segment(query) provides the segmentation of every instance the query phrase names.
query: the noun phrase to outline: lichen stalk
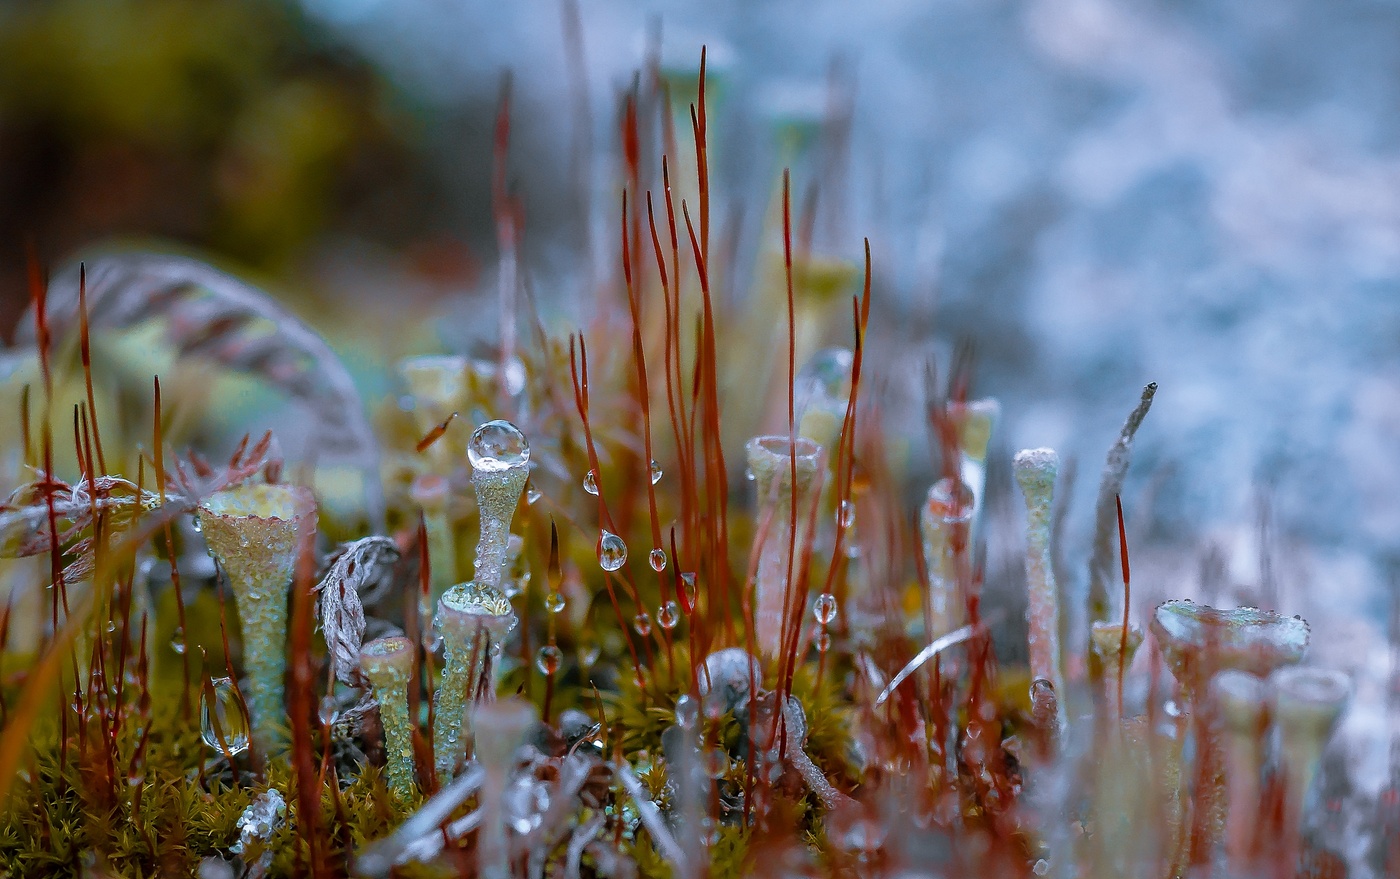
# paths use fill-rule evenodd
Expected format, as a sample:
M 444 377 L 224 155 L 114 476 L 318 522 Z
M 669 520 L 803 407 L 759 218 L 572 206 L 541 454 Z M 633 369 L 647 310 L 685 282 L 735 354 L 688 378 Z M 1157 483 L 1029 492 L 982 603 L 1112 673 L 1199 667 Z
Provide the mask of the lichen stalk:
M 1028 642 L 1032 683 L 1032 707 L 1041 713 L 1053 702 L 1057 704 L 1063 697 L 1060 663 L 1058 598 L 1051 562 L 1050 531 L 1054 484 L 1059 465 L 1059 457 L 1053 449 L 1040 448 L 1020 451 L 1014 458 L 1015 476 L 1025 498 L 1028 520 L 1027 529 L 1026 570 L 1028 585 Z M 1056 707 L 1054 717 L 1057 729 L 1062 724 L 1063 712 Z
M 473 469 L 473 484 L 480 513 L 479 539 L 477 544 L 473 575 L 475 582 L 494 587 L 500 586 L 506 561 L 510 524 L 529 475 L 529 447 L 520 431 L 509 422 L 497 420 L 486 423 L 475 431 L 469 443 L 469 459 Z
M 444 662 L 434 704 L 434 740 L 435 766 L 440 779 L 451 778 L 468 755 L 468 745 L 473 739 L 473 718 L 479 693 L 488 698 L 495 694 L 489 689 L 494 653 L 515 624 L 516 618 L 509 601 L 498 587 L 473 581 L 453 586 L 444 593 L 438 604 L 437 624 L 443 638 Z
M 455 532 L 448 514 L 448 482 L 444 477 L 434 474 L 425 474 L 416 478 L 410 487 L 410 495 L 422 510 L 428 541 L 432 587 L 436 595 L 458 580 Z
M 929 589 L 925 638 L 932 641 L 966 624 L 965 603 L 960 586 L 962 579 L 959 571 L 960 559 L 966 559 L 974 513 L 973 506 L 974 496 L 967 484 L 946 477 L 930 487 L 927 499 L 920 511 L 920 529 Z
M 401 798 L 408 799 L 416 791 L 411 722 L 408 713 L 408 683 L 412 674 L 414 644 L 408 639 L 398 635 L 370 641 L 361 648 L 360 664 L 372 687 L 384 732 L 387 759 L 386 774 L 390 790 Z
M 284 485 L 247 485 L 213 494 L 199 509 L 198 517 L 209 548 L 224 571 L 234 596 L 242 630 L 244 663 L 250 683 L 248 703 L 252 714 L 253 736 L 261 754 L 270 754 L 284 741 L 284 680 L 286 668 L 287 591 L 302 541 L 315 532 L 316 522 L 315 503 L 308 489 Z
M 510 867 L 510 849 L 507 838 L 505 793 L 517 750 L 537 720 L 536 710 L 532 704 L 517 698 L 511 698 L 483 708 L 479 719 L 481 731 L 479 761 L 485 773 L 481 791 L 481 810 L 483 817 L 478 844 L 478 872 L 485 879 L 508 879 L 512 874 Z
M 986 488 L 986 464 L 990 439 L 1000 414 L 1000 404 L 995 398 L 984 398 L 955 406 L 953 414 L 958 427 L 959 474 L 962 482 L 971 493 L 971 503 L 968 545 L 975 545 L 979 535 Z
M 1224 670 L 1212 679 L 1209 688 L 1224 753 L 1227 803 L 1225 834 L 1226 851 L 1231 875 L 1248 875 L 1260 813 L 1261 772 L 1263 756 L 1262 745 L 1268 725 L 1268 690 L 1264 681 L 1256 675 L 1237 670 Z
M 800 586 L 801 595 L 788 596 L 789 572 L 797 574 L 798 560 L 806 555 L 812 540 L 809 512 L 820 491 L 822 448 L 809 439 L 772 435 L 755 437 L 746 444 L 747 463 L 756 481 L 759 531 L 758 558 L 755 583 L 754 622 L 756 643 L 763 658 L 771 660 L 781 655 L 784 617 L 790 602 L 806 606 L 805 583 Z M 793 467 L 796 463 L 797 530 L 793 529 Z
M 1273 690 L 1272 709 L 1279 736 L 1279 752 L 1285 783 L 1285 829 L 1290 836 L 1300 829 L 1304 805 L 1327 743 L 1351 694 L 1350 679 L 1342 672 L 1306 667 L 1284 667 L 1268 678 Z

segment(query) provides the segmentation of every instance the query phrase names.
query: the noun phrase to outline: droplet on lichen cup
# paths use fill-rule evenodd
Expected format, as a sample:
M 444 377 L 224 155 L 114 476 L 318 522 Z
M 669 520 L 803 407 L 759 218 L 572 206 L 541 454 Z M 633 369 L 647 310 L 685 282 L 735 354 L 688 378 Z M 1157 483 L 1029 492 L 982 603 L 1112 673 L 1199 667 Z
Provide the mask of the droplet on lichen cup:
M 501 584 L 509 540 L 509 527 L 529 474 L 530 447 L 523 433 L 507 420 L 492 420 L 474 430 L 467 447 L 468 460 L 473 469 L 473 483 L 480 512 L 480 533 L 476 553 L 474 576 L 476 582 L 496 586 Z
M 212 494 L 196 513 L 207 544 L 225 573 L 233 593 L 244 639 L 244 662 L 249 678 L 249 706 L 252 714 L 254 741 L 264 755 L 282 743 L 288 590 L 300 548 L 308 545 L 316 530 L 316 506 L 309 489 L 287 485 L 246 485 Z
M 493 648 L 500 645 L 514 627 L 516 618 L 509 600 L 498 586 L 473 581 L 450 587 L 438 602 L 437 625 L 443 639 L 444 661 L 435 703 L 434 741 L 435 763 L 440 778 L 450 778 L 467 754 L 468 743 L 473 737 L 473 717 L 478 694 L 484 686 L 489 693 L 492 685 Z
M 1187 600 L 1172 600 L 1159 605 L 1153 613 L 1151 627 L 1169 667 L 1180 683 L 1195 693 L 1218 671 L 1233 668 L 1264 676 L 1283 666 L 1299 663 L 1305 655 L 1310 637 L 1309 626 L 1301 619 L 1255 608 L 1221 610 Z
M 412 739 L 412 726 L 408 713 L 408 683 L 411 676 L 414 657 L 414 644 L 400 635 L 373 640 L 361 647 L 360 664 L 373 689 L 385 735 L 385 744 L 388 755 L 386 774 L 390 790 L 403 799 L 411 797 L 415 789 L 415 770 Z

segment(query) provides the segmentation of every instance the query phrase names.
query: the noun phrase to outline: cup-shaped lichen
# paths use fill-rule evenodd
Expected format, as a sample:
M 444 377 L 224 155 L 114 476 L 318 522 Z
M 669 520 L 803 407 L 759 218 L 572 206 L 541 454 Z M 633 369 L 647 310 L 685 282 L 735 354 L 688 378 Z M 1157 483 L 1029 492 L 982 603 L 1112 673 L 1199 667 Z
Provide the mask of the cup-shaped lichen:
M 1226 849 L 1232 871 L 1235 875 L 1246 875 L 1259 821 L 1262 759 L 1262 746 L 1267 725 L 1268 690 L 1263 679 L 1246 671 L 1227 669 L 1211 679 L 1209 687 L 1216 723 L 1221 735 L 1225 759 L 1226 799 Z
M 834 447 L 844 420 L 850 394 L 853 353 L 846 348 L 830 348 L 817 352 L 800 370 L 795 380 L 795 392 L 798 408 L 798 433 L 825 448 Z
M 811 541 L 810 516 L 821 484 L 822 447 L 807 438 L 769 435 L 752 438 L 746 445 L 748 466 L 756 482 L 760 539 L 754 606 L 756 639 L 761 655 L 770 659 L 780 653 L 784 613 L 788 606 L 806 606 L 806 589 L 795 584 L 793 589 L 801 594 L 788 595 L 789 573 L 796 579 L 800 560 L 805 557 Z
M 462 357 L 446 355 L 425 355 L 408 358 L 399 363 L 399 372 L 413 401 L 415 421 L 421 433 L 426 433 L 466 404 L 468 362 Z
M 1268 680 L 1273 689 L 1272 710 L 1273 718 L 1279 732 L 1280 756 L 1286 788 L 1284 825 L 1290 832 L 1298 829 L 1306 799 L 1325 747 L 1351 695 L 1350 679 L 1342 672 L 1313 668 L 1294 667 L 1278 669 Z
M 443 638 L 444 664 L 435 698 L 434 744 L 436 769 L 440 779 L 450 778 L 467 755 L 468 742 L 474 737 L 472 720 L 477 699 L 491 696 L 491 668 L 495 653 L 517 620 L 508 599 L 497 586 L 472 581 L 451 587 L 439 600 L 436 624 Z
M 415 773 L 412 738 L 412 727 L 408 713 L 408 686 L 412 673 L 415 645 L 408 639 L 398 635 L 371 641 L 362 647 L 360 655 L 361 667 L 372 686 L 384 732 L 387 755 L 386 774 L 390 790 L 402 798 L 409 798 L 415 790 Z
M 1026 569 L 1028 585 L 1028 642 L 1032 680 L 1032 705 L 1038 718 L 1053 716 L 1057 725 L 1063 718 L 1058 706 L 1063 693 L 1059 665 L 1059 616 L 1058 599 L 1051 561 L 1051 511 L 1054 487 L 1059 465 L 1058 454 L 1050 448 L 1022 450 L 1014 458 L 1014 472 L 1027 506 L 1027 532 Z
M 252 713 L 254 740 L 263 755 L 281 742 L 281 720 L 285 715 L 284 698 L 288 589 L 300 548 L 308 545 L 316 527 L 316 509 L 311 493 L 305 488 L 286 485 L 246 485 L 212 494 L 198 510 L 199 521 L 210 550 L 223 569 L 234 594 L 242 631 L 244 664 L 250 681 L 249 704 Z
M 926 639 L 931 641 L 963 625 L 965 621 L 965 601 L 960 588 L 959 560 L 968 560 L 970 525 L 972 520 L 974 496 L 971 490 L 959 480 L 943 478 L 930 487 L 927 499 L 920 512 L 920 525 L 924 556 L 929 583 L 929 594 Z
M 510 852 L 507 838 L 505 792 L 517 750 L 537 721 L 535 705 L 518 698 L 511 698 L 483 708 L 479 719 L 481 736 L 478 751 L 481 765 L 485 772 L 481 795 L 482 827 L 479 839 L 478 874 L 489 879 L 507 879 L 512 875 L 509 864 Z
M 474 566 L 474 579 L 477 583 L 498 587 L 501 582 L 508 547 L 510 523 L 529 474 L 530 447 L 521 431 L 508 421 L 494 420 L 481 425 L 472 435 L 468 444 L 468 457 L 473 470 L 473 483 L 480 513 L 480 531 Z
M 1303 619 L 1252 608 L 1221 610 L 1187 600 L 1172 600 L 1159 605 L 1153 613 L 1151 628 L 1169 668 L 1189 694 L 1197 692 L 1217 671 L 1233 668 L 1264 676 L 1285 665 L 1297 664 L 1304 657 L 1309 641 L 1309 627 Z
M 410 487 L 410 495 L 423 511 L 423 519 L 428 541 L 432 585 L 438 593 L 452 583 L 458 582 L 455 535 L 452 522 L 448 514 L 448 505 L 450 486 L 447 478 L 438 474 L 422 474 L 414 479 Z

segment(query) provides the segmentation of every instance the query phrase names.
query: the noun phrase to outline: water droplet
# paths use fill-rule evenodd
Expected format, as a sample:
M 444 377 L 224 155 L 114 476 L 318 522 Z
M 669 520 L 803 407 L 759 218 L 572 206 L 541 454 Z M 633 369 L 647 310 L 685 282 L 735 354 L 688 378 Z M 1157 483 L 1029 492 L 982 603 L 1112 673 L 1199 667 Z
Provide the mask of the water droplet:
M 185 655 L 187 647 L 184 638 L 184 631 L 178 627 L 175 631 L 174 636 L 171 642 L 171 647 L 177 655 Z
M 830 623 L 837 616 L 837 600 L 833 594 L 824 592 L 817 597 L 813 605 L 813 613 L 816 620 L 824 626 Z
M 532 505 L 536 504 L 543 496 L 542 492 L 532 485 L 528 485 L 526 492 L 526 498 L 527 504 Z
M 556 614 L 562 612 L 566 605 L 566 599 L 559 591 L 550 591 L 545 598 L 544 604 L 547 611 Z
M 602 530 L 597 550 L 597 556 L 601 567 L 606 571 L 612 572 L 620 569 L 626 563 L 628 552 L 627 547 L 622 538 L 606 530 Z
M 644 611 L 637 614 L 634 618 L 633 627 L 637 634 L 643 637 L 648 637 L 652 630 L 652 622 L 650 616 Z
M 853 525 L 855 520 L 855 506 L 853 502 L 849 500 L 843 500 L 840 503 L 837 513 L 837 521 L 840 527 L 847 529 Z
M 659 547 L 652 549 L 649 555 L 649 562 L 650 566 L 654 571 L 659 573 L 665 570 L 667 565 L 667 555 L 665 551 Z
M 756 475 L 752 468 L 745 468 L 745 478 L 749 481 L 756 481 Z
M 650 461 L 650 474 L 651 484 L 655 485 L 659 482 L 663 475 L 663 471 L 659 464 L 654 459 Z
M 1049 871 L 1049 864 L 1047 860 L 1043 859 L 1037 860 L 1032 869 L 1036 876 L 1045 876 Z
M 679 622 L 679 613 L 676 601 L 669 600 L 662 603 L 658 608 L 657 619 L 658 624 L 664 629 L 668 631 L 673 630 Z
M 1173 700 L 1167 700 L 1163 706 L 1164 712 L 1170 717 L 1177 718 L 1183 716 L 1183 709 L 1178 703 Z
M 529 444 L 522 432 L 515 425 L 503 420 L 487 421 L 475 430 L 469 441 L 467 450 L 469 462 L 475 471 L 498 472 L 525 466 L 530 458 Z
M 562 651 L 555 645 L 546 645 L 539 649 L 536 659 L 536 664 L 541 673 L 547 676 L 551 676 L 557 672 L 562 662 Z
M 109 620 L 105 627 L 106 632 L 110 634 L 116 632 L 118 627 L 115 620 Z
M 328 726 L 334 723 L 339 717 L 340 713 L 335 699 L 331 695 L 327 695 L 321 699 L 319 707 L 318 716 L 322 724 Z
M 249 744 L 249 722 L 235 685 L 230 678 L 222 677 L 212 681 L 213 705 L 209 702 L 210 690 L 201 693 L 201 737 L 205 744 L 216 751 L 231 756 L 241 753 L 247 749 Z
M 696 726 L 699 716 L 699 707 L 697 701 L 688 695 L 681 695 L 675 704 L 674 712 L 677 725 L 685 729 L 691 729 Z
M 197 532 L 202 532 L 202 521 L 197 515 L 193 520 L 193 530 Z
M 697 596 L 697 581 L 695 572 L 683 572 L 681 575 L 681 582 L 684 602 L 688 608 L 694 609 Z
M 719 749 L 711 749 L 705 753 L 704 760 L 706 772 L 713 778 L 722 777 L 727 771 L 729 767 L 729 759 L 727 754 Z
M 861 547 L 853 531 L 848 530 L 843 541 L 843 551 L 847 558 L 851 559 L 855 559 L 860 557 L 862 553 Z
M 599 493 L 595 472 L 591 468 L 586 474 L 583 481 L 583 487 L 586 493 L 596 497 Z
M 823 629 L 818 633 L 814 639 L 814 643 L 817 649 L 820 653 L 824 653 L 829 650 L 831 641 L 829 633 Z

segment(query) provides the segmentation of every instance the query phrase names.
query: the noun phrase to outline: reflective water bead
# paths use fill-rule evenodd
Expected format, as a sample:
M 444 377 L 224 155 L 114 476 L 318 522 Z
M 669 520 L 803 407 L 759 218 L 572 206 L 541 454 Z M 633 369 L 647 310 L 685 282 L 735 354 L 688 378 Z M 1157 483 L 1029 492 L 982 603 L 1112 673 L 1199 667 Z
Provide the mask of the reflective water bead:
M 855 506 L 853 502 L 849 500 L 842 500 L 837 511 L 837 521 L 841 528 L 848 529 L 853 525 L 855 520 Z
M 663 473 L 662 469 L 658 463 L 653 459 L 650 463 L 650 476 L 651 484 L 656 485 L 662 477 Z
M 219 752 L 232 756 L 247 750 L 249 743 L 249 721 L 235 685 L 229 677 L 221 677 L 212 681 L 212 687 L 201 694 L 201 737 L 207 746 Z M 209 698 L 212 689 L 213 705 Z
M 832 593 L 822 593 L 815 600 L 813 606 L 813 614 L 817 621 L 823 625 L 829 624 L 835 617 L 837 613 L 837 599 Z
M 536 664 L 541 673 L 547 676 L 551 676 L 557 672 L 562 662 L 562 651 L 555 645 L 545 645 L 537 651 Z
M 692 609 L 694 608 L 697 596 L 697 581 L 695 572 L 683 572 L 681 575 L 681 583 L 684 595 L 685 604 Z
M 536 504 L 543 496 L 542 492 L 532 485 L 528 485 L 526 492 L 526 498 L 527 504 L 532 505 Z
M 603 530 L 598 544 L 597 553 L 600 566 L 606 571 L 613 572 L 619 570 L 626 563 L 628 552 L 626 544 L 620 537 L 606 530 Z
M 659 547 L 652 549 L 649 555 L 649 562 L 650 566 L 654 571 L 659 573 L 665 570 L 667 565 L 667 555 L 665 551 Z
M 566 599 L 560 592 L 552 591 L 546 595 L 544 604 L 547 611 L 556 614 L 560 612 L 565 608 Z
M 644 611 L 637 614 L 634 618 L 633 627 L 637 634 L 643 637 L 648 637 L 652 630 L 652 624 L 650 616 Z
M 677 604 L 674 600 L 669 600 L 662 603 L 658 608 L 657 619 L 658 624 L 664 629 L 669 631 L 675 628 L 679 620 L 679 614 Z
M 529 444 L 522 432 L 512 423 L 502 420 L 494 420 L 484 423 L 474 431 L 468 443 L 467 451 L 469 461 L 474 470 L 488 472 L 498 472 L 527 465 L 531 454 Z
M 828 632 L 823 629 L 818 633 L 814 639 L 814 643 L 818 651 L 822 653 L 827 652 L 830 646 L 830 636 Z
M 681 695 L 676 702 L 674 710 L 676 724 L 685 729 L 693 729 L 697 723 L 699 716 L 699 706 L 696 700 L 688 695 Z
M 329 726 L 335 722 L 339 717 L 339 712 L 337 704 L 335 700 L 332 696 L 328 695 L 322 698 L 319 707 L 318 716 L 322 724 Z
M 595 471 L 591 469 L 586 474 L 583 481 L 583 487 L 586 493 L 596 497 L 599 493 Z

